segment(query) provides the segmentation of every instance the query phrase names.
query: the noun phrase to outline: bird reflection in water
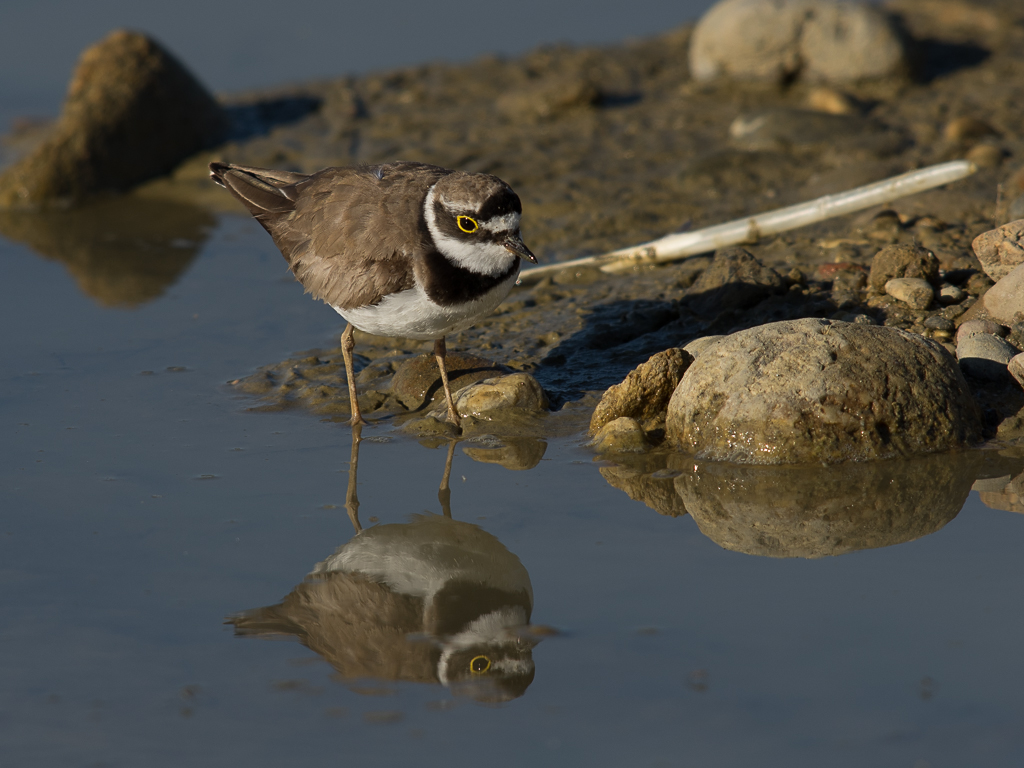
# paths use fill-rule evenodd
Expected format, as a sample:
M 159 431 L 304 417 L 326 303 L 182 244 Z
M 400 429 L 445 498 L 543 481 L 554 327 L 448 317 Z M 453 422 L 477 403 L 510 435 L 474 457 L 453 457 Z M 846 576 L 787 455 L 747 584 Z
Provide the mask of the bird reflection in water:
M 364 529 L 360 523 L 356 482 L 360 436 L 359 426 L 354 428 L 346 507 L 356 535 L 315 568 L 280 604 L 247 611 L 229 618 L 237 635 L 292 636 L 327 660 L 344 680 L 372 679 L 440 684 L 479 701 L 502 702 L 522 696 L 535 677 L 532 649 L 549 630 L 529 625 L 534 597 L 529 576 L 519 559 L 482 528 L 451 518 L 449 481 L 455 442 L 450 443 L 438 497 L 444 514 L 414 515 L 409 523 L 378 525 Z

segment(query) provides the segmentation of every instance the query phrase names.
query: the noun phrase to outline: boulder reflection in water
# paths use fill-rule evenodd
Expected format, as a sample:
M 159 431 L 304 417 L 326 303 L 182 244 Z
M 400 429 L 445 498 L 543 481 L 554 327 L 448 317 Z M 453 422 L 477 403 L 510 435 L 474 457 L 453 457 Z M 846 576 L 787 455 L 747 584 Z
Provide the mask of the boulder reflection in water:
M 185 272 L 216 224 L 214 216 L 202 209 L 185 204 L 124 196 L 73 209 L 32 211 L 0 210 L 0 235 L 23 243 L 44 258 L 61 262 L 70 271 L 81 291 L 105 307 L 133 307 L 157 298 Z
M 959 513 L 970 492 L 976 469 L 967 451 L 906 460 L 890 460 L 826 466 L 759 467 L 701 463 L 691 472 L 679 475 L 675 480 L 676 490 L 701 532 L 726 549 L 763 556 L 816 558 L 908 542 L 939 530 Z
M 355 487 L 360 428 L 353 429 L 353 449 L 347 507 L 357 535 L 314 569 L 280 604 L 244 612 L 228 619 L 238 635 L 291 635 L 330 662 L 343 680 L 370 679 L 440 684 L 480 701 L 501 702 L 522 696 L 534 678 L 533 648 L 539 641 L 529 625 L 534 596 L 529 576 L 519 559 L 482 528 L 450 518 L 448 482 L 455 442 L 450 444 L 439 496 L 444 514 L 415 515 L 407 524 L 385 524 L 363 529 L 359 521 Z
M 656 453 L 634 456 L 619 455 L 599 470 L 608 482 L 665 516 L 690 515 L 702 533 L 725 549 L 759 556 L 816 558 L 903 543 L 936 532 L 957 515 L 978 477 L 975 489 L 981 491 L 983 502 L 1000 509 L 1017 509 L 1024 459 L 1016 449 L 949 452 L 907 459 L 846 463 L 828 466 L 812 465 L 760 466 L 701 461 L 680 453 Z

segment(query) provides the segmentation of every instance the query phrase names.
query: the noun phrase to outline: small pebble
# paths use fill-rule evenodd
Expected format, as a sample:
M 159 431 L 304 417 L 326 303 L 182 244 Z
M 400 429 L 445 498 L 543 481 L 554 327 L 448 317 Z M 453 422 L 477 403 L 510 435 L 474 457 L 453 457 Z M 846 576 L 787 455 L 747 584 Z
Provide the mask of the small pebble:
M 965 159 L 972 162 L 980 168 L 993 168 L 997 167 L 1002 163 L 1004 156 L 1004 151 L 999 147 L 985 143 L 981 143 L 971 148 L 965 155 Z
M 1001 278 L 985 294 L 983 300 L 985 309 L 991 318 L 1006 325 L 1010 325 L 1017 321 L 1018 316 L 1024 317 L 1024 262 L 1016 266 L 1007 274 Z
M 944 138 L 950 142 L 966 142 L 975 141 L 984 137 L 996 135 L 996 131 L 987 123 L 974 117 L 963 116 L 950 121 L 945 127 L 943 131 Z
M 1003 326 L 991 320 L 979 319 L 969 320 L 961 324 L 958 330 L 956 338 L 958 343 L 971 336 L 982 334 L 989 334 L 1003 337 L 1007 335 L 1007 329 Z
M 855 114 L 860 111 L 858 103 L 850 96 L 840 91 L 826 87 L 820 87 L 812 90 L 808 93 L 806 104 L 810 109 L 831 114 L 842 115 Z
M 1013 356 L 1008 364 L 1008 369 L 1018 383 L 1024 388 L 1024 353 Z
M 994 281 L 985 273 L 976 273 L 968 279 L 965 287 L 967 292 L 972 295 L 979 296 L 983 294 L 994 285 Z
M 635 419 L 628 417 L 620 417 L 604 425 L 595 437 L 593 443 L 599 452 L 626 453 L 644 452 L 650 447 L 645 432 Z
M 942 304 L 947 305 L 958 304 L 963 300 L 966 294 L 959 287 L 954 285 L 944 284 L 940 289 L 938 296 L 938 301 Z
M 893 278 L 885 283 L 885 293 L 915 309 L 926 309 L 931 303 L 934 297 L 934 292 L 928 281 L 920 278 Z
M 955 324 L 950 320 L 938 314 L 928 317 L 924 322 L 924 326 L 929 329 L 937 331 L 950 332 L 950 333 L 955 329 Z
M 1008 363 L 1017 353 L 1016 349 L 997 335 L 981 333 L 966 337 L 957 344 L 957 357 L 964 371 L 978 378 L 989 380 L 996 380 L 1006 373 Z

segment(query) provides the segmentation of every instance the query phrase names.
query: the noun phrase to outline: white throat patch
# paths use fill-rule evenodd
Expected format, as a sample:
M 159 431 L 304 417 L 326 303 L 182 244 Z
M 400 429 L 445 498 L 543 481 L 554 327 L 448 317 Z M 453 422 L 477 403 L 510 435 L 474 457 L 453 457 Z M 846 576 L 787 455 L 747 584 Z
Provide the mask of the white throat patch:
M 508 270 L 516 256 L 501 244 L 492 242 L 470 243 L 459 240 L 442 233 L 437 224 L 434 208 L 435 198 L 435 187 L 431 187 L 424 201 L 424 217 L 433 240 L 440 253 L 455 265 L 474 273 L 493 277 L 502 274 Z M 481 228 L 494 232 L 505 230 L 516 231 L 512 224 L 518 225 L 519 214 L 512 213 L 481 223 Z

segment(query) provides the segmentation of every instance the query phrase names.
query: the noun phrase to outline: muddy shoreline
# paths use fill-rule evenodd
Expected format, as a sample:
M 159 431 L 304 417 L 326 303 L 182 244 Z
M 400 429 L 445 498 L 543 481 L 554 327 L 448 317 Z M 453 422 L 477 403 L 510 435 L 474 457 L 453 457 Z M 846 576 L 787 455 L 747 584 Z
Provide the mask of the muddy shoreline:
M 901 0 L 886 5 L 913 40 L 914 74 L 826 89 L 803 83 L 694 82 L 686 54 L 694 26 L 686 25 L 654 38 L 603 48 L 546 47 L 513 59 L 486 57 L 465 65 L 434 64 L 226 98 L 233 140 L 192 157 L 169 176 L 145 184 L 132 194 L 143 201 L 235 211 L 231 199 L 208 181 L 207 164 L 213 160 L 310 172 L 326 166 L 408 159 L 499 175 L 517 190 L 524 203 L 523 237 L 546 264 L 627 246 L 689 227 L 697 228 L 834 193 L 921 166 L 967 156 L 982 166 L 974 176 L 946 187 L 744 246 L 761 262 L 783 277 L 782 291 L 714 307 L 691 289 L 711 262 L 710 254 L 662 267 L 637 267 L 631 275 L 610 276 L 591 269 L 570 269 L 536 285 L 517 289 L 493 316 L 448 340 L 448 347 L 535 375 L 557 410 L 572 404 L 565 425 L 547 430 L 576 432 L 599 393 L 655 353 L 705 336 L 730 333 L 767 322 L 813 317 L 872 322 L 909 330 L 945 343 L 991 283 L 970 248 L 974 237 L 1020 214 L 1024 195 L 1024 11 L 1006 1 Z M 965 292 L 960 303 L 917 311 L 887 295 L 871 293 L 860 278 L 879 249 L 891 244 L 918 244 L 932 251 L 940 262 L 942 279 Z M 344 394 L 310 397 L 316 386 L 295 387 L 296 378 L 326 386 L 335 373 L 336 350 L 309 350 L 239 381 L 234 387 L 263 397 L 260 408 L 297 406 L 336 416 Z M 361 364 L 383 381 L 399 362 L 422 350 L 420 344 L 357 335 Z M 987 411 L 986 436 L 1014 440 L 1024 432 L 1019 395 L 978 392 Z M 6 211 L 0 218 L 0 230 L 31 243 L 32 215 Z M 402 410 L 383 395 L 370 404 L 384 415 Z M 737 121 L 761 121 L 767 129 L 738 135 Z M 1024 347 L 1024 328 L 1013 327 L 1008 340 Z

